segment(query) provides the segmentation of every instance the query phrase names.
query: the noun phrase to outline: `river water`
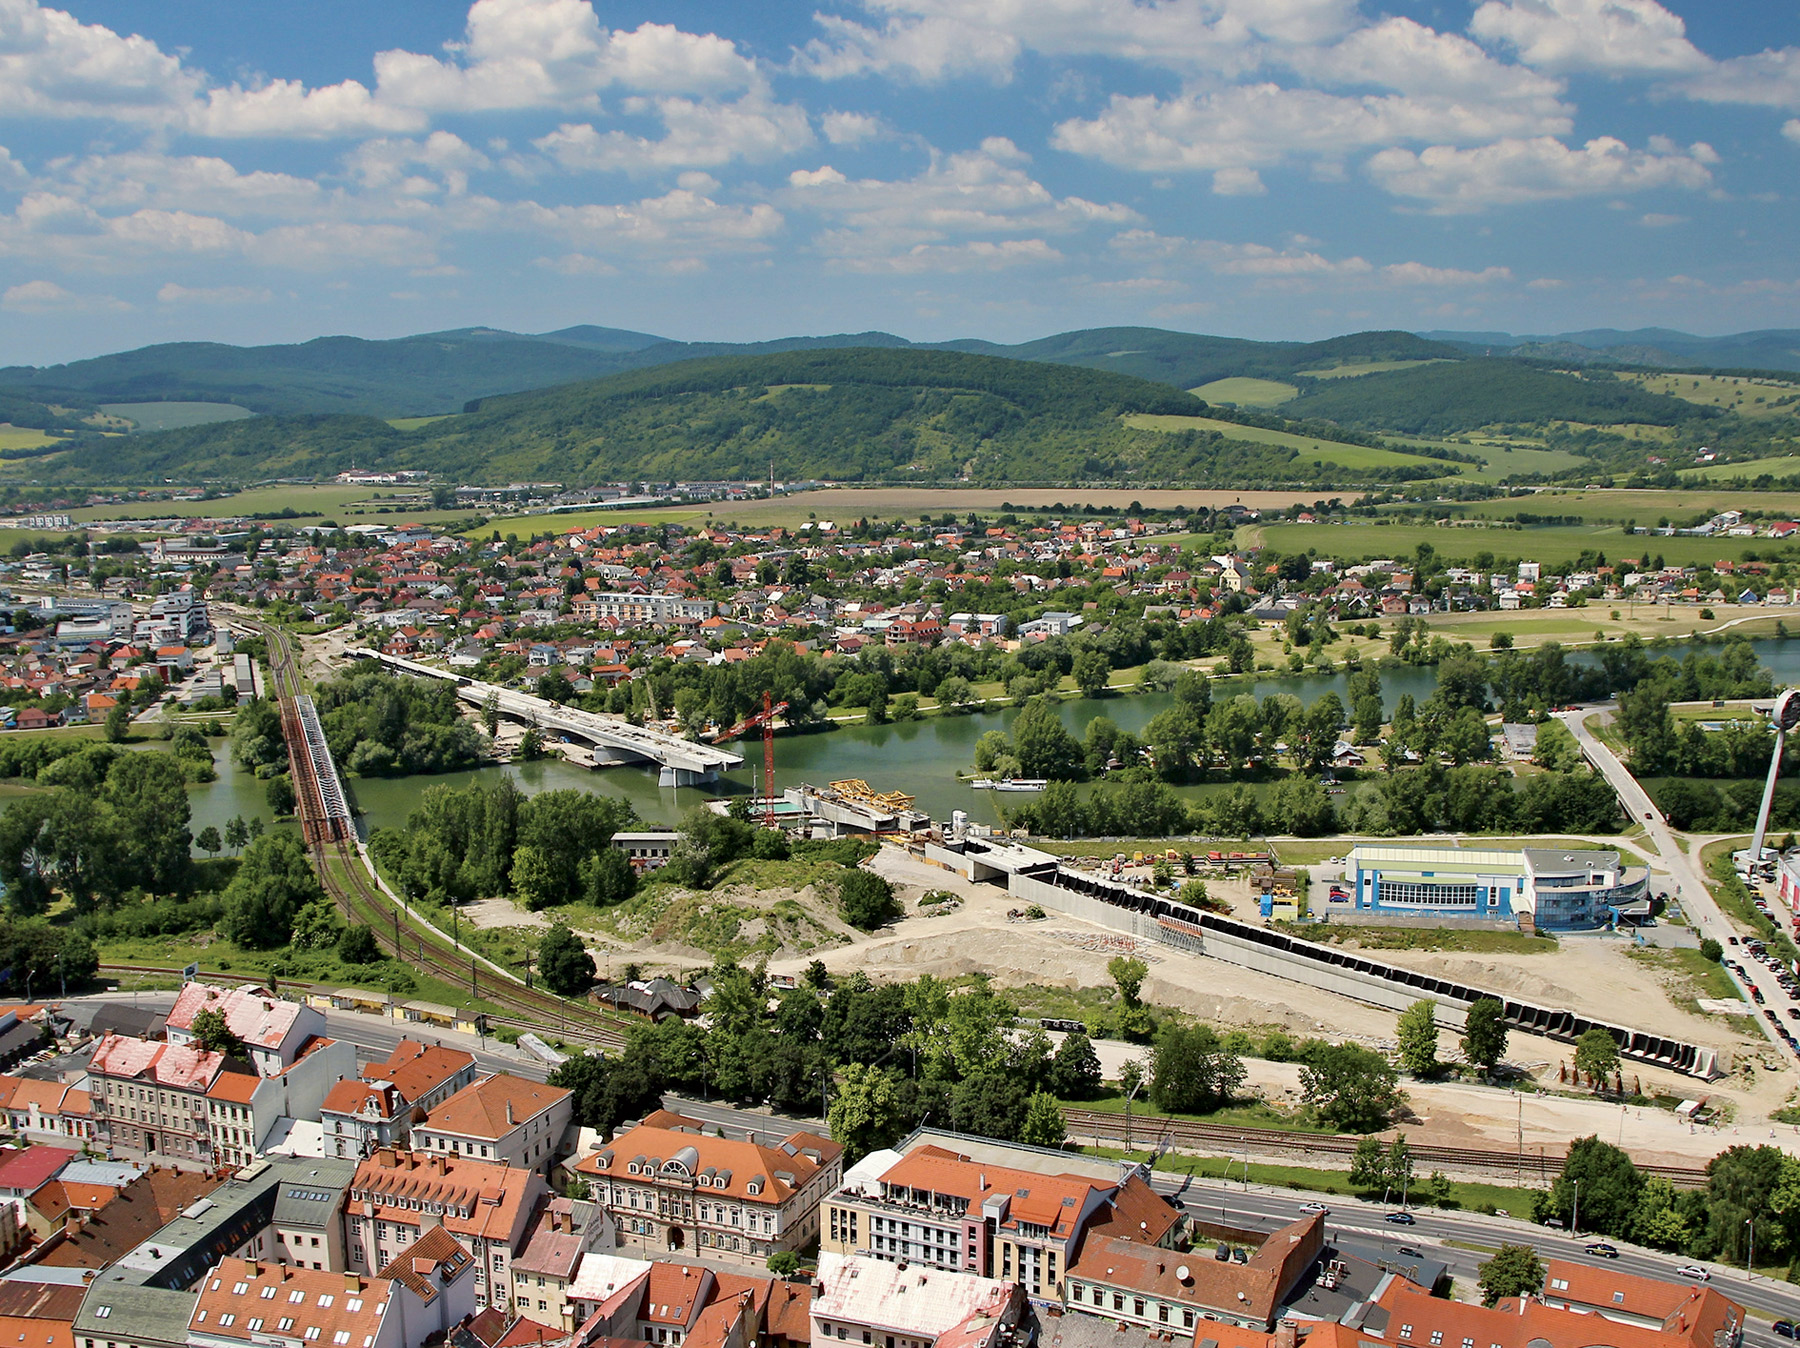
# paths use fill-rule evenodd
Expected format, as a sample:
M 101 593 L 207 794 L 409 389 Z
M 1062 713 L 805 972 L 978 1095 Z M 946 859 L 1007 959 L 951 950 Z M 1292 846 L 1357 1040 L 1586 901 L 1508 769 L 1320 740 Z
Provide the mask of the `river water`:
M 879 726 L 854 725 L 827 732 L 776 738 L 777 787 L 861 777 L 878 791 L 899 791 L 916 797 L 919 807 L 938 820 L 961 808 L 976 822 L 999 823 L 996 803 L 1019 804 L 1030 797 L 993 795 L 958 782 L 954 774 L 971 766 L 976 740 L 989 729 L 1008 729 L 1017 710 L 1005 710 Z M 683 811 L 717 794 L 744 793 L 760 785 L 761 744 L 752 738 L 736 746 L 746 755 L 745 767 L 728 775 L 716 790 L 659 788 L 655 769 L 624 766 L 589 772 L 557 760 L 526 764 L 507 764 L 436 776 L 346 781 L 367 828 L 400 825 L 429 785 L 459 786 L 511 777 L 528 794 L 550 789 L 586 789 L 625 797 L 650 824 L 674 823 Z M 220 778 L 190 790 L 195 833 L 209 824 L 222 828 L 233 815 L 269 817 L 262 783 L 234 768 L 222 743 L 214 752 Z M 1064 701 L 1057 708 L 1062 719 L 1079 739 L 1089 720 L 1104 714 L 1127 731 L 1138 732 L 1173 701 L 1166 692 Z M 1309 705 L 1330 690 L 1346 701 L 1347 674 L 1266 677 L 1216 686 L 1215 700 L 1247 690 L 1259 697 L 1288 692 Z M 1435 689 L 1435 669 L 1425 665 L 1380 671 L 1388 711 L 1404 693 L 1422 703 Z M 1800 683 L 1800 641 L 1753 641 L 1760 662 L 1774 673 L 1778 684 Z

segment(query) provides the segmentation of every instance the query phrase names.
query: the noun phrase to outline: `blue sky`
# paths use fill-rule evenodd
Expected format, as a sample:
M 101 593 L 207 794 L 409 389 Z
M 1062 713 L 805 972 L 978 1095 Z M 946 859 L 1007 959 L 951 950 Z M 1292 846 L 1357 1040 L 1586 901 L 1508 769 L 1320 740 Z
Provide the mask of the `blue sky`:
M 1371 327 L 1550 330 L 1658 325 L 1711 333 L 1799 325 L 1800 9 L 1788 0 L 1392 0 L 853 0 L 621 3 L 581 0 L 159 0 L 0 0 L 0 362 L 46 363 L 163 340 L 290 341 L 333 332 L 379 337 L 483 323 L 528 332 L 592 322 L 683 338 L 736 340 L 879 328 L 922 340 L 974 335 L 1008 342 L 1079 327 L 1133 323 L 1264 338 L 1312 338 Z

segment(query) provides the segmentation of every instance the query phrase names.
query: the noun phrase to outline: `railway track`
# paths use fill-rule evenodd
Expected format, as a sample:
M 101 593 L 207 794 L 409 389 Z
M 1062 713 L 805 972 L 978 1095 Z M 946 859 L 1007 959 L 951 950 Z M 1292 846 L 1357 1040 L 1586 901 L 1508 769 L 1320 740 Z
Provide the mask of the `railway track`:
M 621 1022 L 587 1004 L 571 1002 L 490 968 L 483 971 L 478 958 L 448 944 L 439 934 L 410 922 L 399 905 L 382 893 L 369 874 L 346 829 L 331 827 L 294 703 L 302 690 L 290 639 L 276 628 L 262 627 L 270 647 L 270 662 L 295 778 L 296 807 L 320 882 L 348 921 L 371 928 L 380 944 L 402 962 L 454 987 L 468 986 L 471 995 L 518 1017 L 487 1016 L 488 1024 L 549 1033 L 567 1041 L 579 1041 L 618 1051 L 627 1043 Z
M 1253 1151 L 1324 1158 L 1348 1164 L 1362 1139 L 1356 1135 L 1298 1133 L 1164 1118 L 1138 1116 L 1131 1121 L 1131 1140 L 1138 1144 L 1231 1154 Z M 1464 1147 L 1448 1147 L 1408 1142 L 1416 1171 L 1452 1170 L 1521 1178 L 1549 1183 L 1562 1169 L 1565 1155 Z M 1081 1109 L 1064 1109 L 1065 1123 L 1071 1135 L 1124 1140 L 1126 1122 L 1121 1114 Z M 1642 1164 L 1638 1167 L 1645 1175 L 1668 1179 L 1678 1187 L 1701 1188 L 1707 1182 L 1703 1168 Z

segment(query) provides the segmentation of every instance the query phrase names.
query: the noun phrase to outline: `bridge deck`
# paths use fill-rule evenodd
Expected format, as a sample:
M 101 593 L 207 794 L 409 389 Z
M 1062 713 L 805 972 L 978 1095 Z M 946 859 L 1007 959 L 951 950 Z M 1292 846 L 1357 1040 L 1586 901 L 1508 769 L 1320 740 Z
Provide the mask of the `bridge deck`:
M 567 734 L 683 772 L 710 775 L 740 767 L 744 758 L 735 752 L 597 714 L 563 706 L 529 694 L 473 680 L 402 657 L 379 652 L 356 652 L 402 673 L 455 682 L 460 699 L 482 705 L 491 697 L 502 714 L 560 733 Z

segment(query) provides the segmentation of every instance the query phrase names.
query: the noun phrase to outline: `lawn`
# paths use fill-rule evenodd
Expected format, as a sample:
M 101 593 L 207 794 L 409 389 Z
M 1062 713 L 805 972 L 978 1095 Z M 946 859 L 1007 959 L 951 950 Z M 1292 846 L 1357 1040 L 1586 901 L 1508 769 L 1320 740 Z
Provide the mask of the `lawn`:
M 1372 468 L 1438 466 L 1436 461 L 1383 449 L 1348 444 L 1210 418 L 1137 413 L 1126 415 L 1122 421 L 1132 428 L 1171 432 L 1186 430 L 1212 431 L 1232 439 L 1289 448 L 1320 462 L 1347 468 Z M 1446 477 L 1465 465 L 1442 463 Z
M 628 524 L 684 524 L 704 518 L 703 512 L 689 507 L 677 508 L 640 508 L 494 516 L 485 524 L 464 531 L 464 537 L 487 537 L 497 531 L 501 536 L 516 535 L 522 538 L 541 533 L 562 534 L 604 526 L 618 527 Z
M 405 431 L 415 430 L 458 414 L 453 413 L 394 418 L 388 418 L 388 424 L 393 428 Z
M 1597 489 L 1573 488 L 1543 490 L 1524 499 L 1506 498 L 1467 504 L 1444 504 L 1445 512 L 1475 517 L 1504 518 L 1523 510 L 1537 515 L 1574 517 L 1593 523 L 1623 524 L 1633 520 L 1648 528 L 1666 516 L 1673 523 L 1684 523 L 1725 509 L 1752 506 L 1771 515 L 1793 518 L 1800 510 L 1800 492 L 1759 492 L 1753 502 L 1747 502 L 1742 491 L 1699 482 L 1692 487 L 1673 490 Z M 1771 547 L 1770 540 L 1742 539 L 1731 542 Z
M 1698 1013 L 1696 1000 L 1702 998 L 1741 1002 L 1743 995 L 1721 964 L 1705 958 L 1699 950 L 1690 948 L 1656 949 L 1643 948 L 1630 951 L 1629 956 L 1638 962 L 1650 965 L 1668 975 L 1672 998 L 1687 1009 Z
M 1188 391 L 1208 402 L 1259 408 L 1273 408 L 1297 396 L 1298 388 L 1291 384 L 1273 380 L 1248 377 L 1229 377 L 1211 382 Z
M 1397 360 L 1341 363 L 1337 365 L 1321 369 L 1298 371 L 1303 376 L 1316 379 L 1333 379 L 1357 377 L 1377 373 L 1402 370 L 1442 362 L 1437 359 L 1405 359 Z
M 1130 1158 L 1147 1162 L 1160 1172 L 1213 1180 L 1219 1194 L 1222 1219 L 1231 1213 L 1226 1171 L 1232 1183 L 1243 1179 L 1259 1185 L 1339 1195 L 1360 1202 L 1362 1191 L 1351 1188 L 1346 1171 L 1244 1161 L 1234 1157 L 1198 1157 L 1175 1153 L 1155 1155 L 1135 1151 Z M 1448 1206 L 1474 1212 L 1500 1212 L 1526 1220 L 1531 1218 L 1531 1190 L 1491 1184 L 1453 1182 L 1449 1187 Z M 1119 1159 L 1127 1157 L 1119 1148 L 1087 1146 L 1080 1148 L 1084 1154 Z M 1421 1185 L 1427 1176 L 1416 1174 L 1413 1189 L 1416 1207 L 1427 1207 Z M 1211 1205 L 1200 1203 L 1196 1192 L 1190 1189 L 1184 1196 L 1189 1203 L 1198 1205 L 1204 1220 Z
M 1778 479 L 1793 476 L 1800 476 L 1800 456 L 1787 455 L 1776 457 L 1728 463 L 1717 463 L 1681 470 L 1681 476 L 1685 479 L 1708 482 L 1727 482 L 1741 479 L 1749 481 L 1765 474 Z
M 1670 395 L 1703 406 L 1723 407 L 1747 416 L 1793 415 L 1800 403 L 1800 375 L 1793 382 L 1735 376 L 1680 374 L 1620 374 L 1620 378 L 1635 381 L 1651 392 Z
M 15 427 L 9 424 L 0 424 L 0 450 L 34 449 L 61 442 L 62 437 L 39 429 Z
M 1558 942 L 1552 937 L 1527 935 L 1518 931 L 1474 929 L 1391 927 L 1332 922 L 1321 928 L 1315 925 L 1285 925 L 1284 929 L 1305 939 L 1340 945 L 1353 939 L 1363 950 L 1426 950 L 1481 954 L 1551 954 L 1558 949 Z
M 131 420 L 139 431 L 157 431 L 190 427 L 224 421 L 244 419 L 255 415 L 249 409 L 230 403 L 180 401 L 101 404 L 100 410 L 111 416 Z
M 1239 545 L 1253 546 L 1258 540 L 1283 552 L 1302 552 L 1316 548 L 1320 555 L 1347 561 L 1409 557 L 1420 543 L 1430 543 L 1442 563 L 1467 563 L 1486 552 L 1500 565 L 1525 559 L 1554 564 L 1576 561 L 1584 552 L 1602 553 L 1607 561 L 1662 557 L 1666 565 L 1711 565 L 1719 560 L 1743 560 L 1752 551 L 1767 561 L 1778 554 L 1800 556 L 1800 545 L 1750 538 L 1662 537 L 1624 534 L 1619 528 L 1596 525 L 1500 526 L 1413 524 L 1286 524 L 1241 526 Z M 1535 508 L 1551 513 L 1557 507 L 1539 497 Z

